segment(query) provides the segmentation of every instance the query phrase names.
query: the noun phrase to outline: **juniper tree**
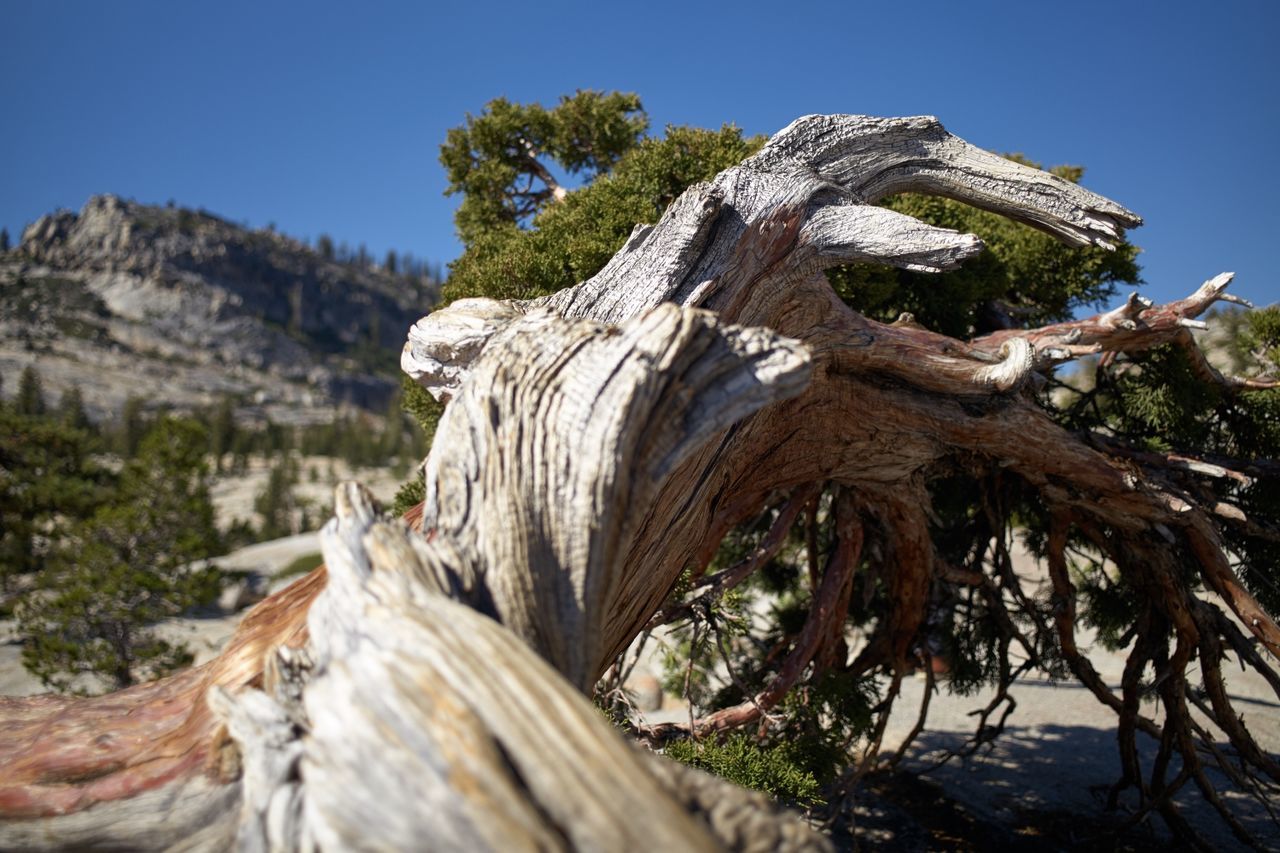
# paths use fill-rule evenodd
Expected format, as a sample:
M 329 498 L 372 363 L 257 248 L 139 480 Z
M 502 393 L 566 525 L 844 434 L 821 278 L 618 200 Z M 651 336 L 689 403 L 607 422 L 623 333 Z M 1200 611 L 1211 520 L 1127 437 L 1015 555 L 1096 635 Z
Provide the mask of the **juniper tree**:
M 588 90 L 564 97 L 550 110 L 539 104 L 517 105 L 501 97 L 490 102 L 480 116 L 468 116 L 465 124 L 449 131 L 439 156 L 449 179 L 446 193 L 463 195 L 456 218 L 460 236 L 469 245 L 496 231 L 504 232 L 525 225 L 550 202 L 564 197 L 567 191 L 554 171 L 591 178 L 609 170 L 622 154 L 633 147 L 648 125 L 637 95 L 617 93 L 603 94 Z
M 752 574 L 739 574 L 736 600 L 717 600 L 704 585 L 677 591 L 650 627 L 674 622 L 679 653 L 671 659 L 670 687 L 688 695 L 710 727 L 695 722 L 693 733 L 753 722 L 764 712 L 771 724 L 755 730 L 766 748 L 774 744 L 827 782 L 855 761 L 848 745 L 874 730 L 873 708 L 887 708 L 897 687 L 867 676 L 883 668 L 864 653 L 847 660 L 844 639 L 822 660 L 810 663 L 805 680 L 783 670 L 818 597 L 818 580 L 839 545 L 837 504 L 848 498 L 842 485 L 820 485 L 728 534 L 712 563 L 693 578 L 713 578 L 754 561 Z M 470 169 L 490 176 L 488 182 L 464 182 L 456 166 L 469 129 L 485 126 L 489 152 L 539 151 L 521 141 L 529 126 L 507 119 L 523 108 L 501 101 L 451 135 L 440 156 L 451 177 L 450 191 L 464 194 L 455 222 L 465 251 L 450 267 L 445 303 L 468 297 L 527 300 L 550 295 L 596 275 L 640 226 L 655 222 L 679 193 L 745 159 L 762 145 L 729 125 L 717 131 L 669 127 L 664 137 L 637 137 L 578 191 L 520 196 L 519 188 L 540 171 L 470 149 Z M 1274 519 L 1280 518 L 1280 488 L 1249 460 L 1274 458 L 1280 450 L 1280 390 L 1225 384 L 1203 369 L 1184 342 L 1106 358 L 1096 369 L 1096 388 L 1077 394 L 1079 374 L 1049 375 L 1035 399 L 1055 421 L 1095 445 L 1116 452 L 1117 445 L 1194 458 L 1210 455 L 1251 471 L 1247 481 L 1225 477 L 1182 485 L 1241 509 L 1250 522 L 1226 533 L 1241 578 L 1272 613 L 1280 611 Z M 947 656 L 947 689 L 962 691 L 993 683 L 1000 698 L 1027 667 L 1010 666 L 1011 649 L 1018 648 L 1040 672 L 1062 676 L 1075 664 L 1063 656 L 1053 611 L 1064 591 L 1048 602 L 1014 582 L 1009 561 L 1015 535 L 1041 557 L 1050 557 L 1049 539 L 1063 536 L 1034 488 L 987 462 L 961 458 L 918 485 L 932 506 L 929 536 L 940 570 L 927 585 L 928 606 L 945 614 L 924 624 L 909 644 L 910 657 Z M 868 318 L 967 340 L 1033 328 L 1107 305 L 1124 285 L 1141 285 L 1136 248 L 1123 239 L 1106 246 L 1070 246 L 1022 223 L 944 197 L 906 194 L 887 197 L 882 206 L 932 225 L 980 236 L 984 249 L 961 266 L 942 275 L 874 264 L 852 264 L 827 270 L 828 283 L 843 302 Z M 1073 527 L 1055 553 L 1073 552 L 1081 622 L 1100 628 L 1103 641 L 1130 646 L 1137 630 L 1150 644 L 1161 629 L 1138 630 L 1151 617 L 1132 576 L 1113 577 L 1119 549 L 1098 539 L 1096 531 Z M 849 637 L 872 636 L 900 605 L 876 560 L 869 560 L 843 605 Z M 1253 375 L 1275 372 L 1278 308 L 1250 313 L 1237 348 L 1249 349 L 1243 368 Z M 773 600 L 774 622 L 761 628 L 742 616 L 747 598 Z M 862 534 L 868 545 L 892 551 L 892 531 L 868 526 Z M 1085 175 L 1080 166 L 1057 166 L 1049 172 L 1075 184 Z M 979 737 L 999 729 L 987 724 L 1002 702 L 981 717 Z M 1019 154 L 1012 161 L 1041 168 Z M 974 587 L 984 572 L 995 580 Z M 901 675 L 901 660 L 887 668 Z
M 10 793 L 0 834 L 10 846 L 184 844 L 298 846 L 454 847 L 822 849 L 824 840 L 759 797 L 628 745 L 586 697 L 646 627 L 695 613 L 717 652 L 722 643 L 742 685 L 685 721 L 633 732 L 658 744 L 693 734 L 687 757 L 807 800 L 814 792 L 795 762 L 838 758 L 845 784 L 874 762 L 880 727 L 926 630 L 932 589 L 945 582 L 961 592 L 950 640 L 962 651 L 952 683 L 995 676 L 998 698 L 982 721 L 989 735 L 1011 676 L 1029 665 L 1067 671 L 1116 714 L 1123 773 L 1113 792 L 1137 788 L 1138 807 L 1189 833 L 1170 794 L 1194 783 L 1242 840 L 1250 836 L 1204 772 L 1210 760 L 1266 804 L 1280 771 L 1252 737 L 1222 679 L 1224 662 L 1240 663 L 1280 686 L 1267 656 L 1280 655 L 1280 627 L 1254 593 L 1262 583 L 1223 537 L 1270 541 L 1275 519 L 1239 507 L 1275 475 L 1266 460 L 1176 453 L 1107 428 L 1123 388 L 1078 409 L 1096 428 L 1061 420 L 1076 394 L 1051 388 L 1061 365 L 1096 356 L 1104 390 L 1128 380 L 1157 386 L 1135 428 L 1152 430 L 1165 412 L 1160 346 L 1176 345 L 1196 379 L 1225 387 L 1225 408 L 1197 409 L 1199 418 L 1255 409 L 1275 383 L 1212 371 L 1187 328 L 1226 294 L 1227 275 L 1210 280 L 1185 299 L 1156 307 L 1136 297 L 1098 316 L 958 338 L 927 330 L 913 315 L 882 322 L 843 305 L 823 270 L 861 260 L 922 272 L 950 269 L 980 254 L 980 240 L 873 204 L 905 190 L 944 195 L 1029 222 L 1076 246 L 1114 246 L 1138 216 L 1074 183 L 968 146 L 930 117 L 803 116 L 744 161 L 678 195 L 653 226 L 632 229 L 611 261 L 587 280 L 531 300 L 458 299 L 413 326 L 401 362 L 416 382 L 447 401 L 424 471 L 424 500 L 400 520 L 383 518 L 360 487 L 340 486 L 322 542 L 326 565 L 263 603 L 216 662 L 116 700 L 6 703 L 0 777 Z M 800 521 L 804 547 L 773 572 L 808 607 L 776 619 L 762 655 L 731 646 L 732 598 L 778 554 Z M 1079 612 L 1128 621 L 1126 675 L 1118 691 L 1103 683 L 1075 637 Z M 1009 535 L 1016 526 L 1044 547 L 1050 589 L 1030 590 L 1009 566 Z M 1040 301 L 996 288 L 968 315 L 976 328 Z M 853 737 L 877 719 L 857 756 L 788 734 L 841 725 Z M 746 542 L 747 558 L 719 569 L 712 559 L 725 536 Z M 1232 446 L 1243 451 L 1257 417 L 1238 416 Z M 796 749 L 759 751 L 761 738 L 784 738 Z M 745 726 L 748 738 L 712 744 L 717 734 Z M 1154 738 L 1154 759 L 1135 748 L 1142 734 Z M 531 232 L 573 194 L 537 214 Z M 838 806 L 844 784 L 819 792 Z M 507 222 L 498 249 L 522 226 Z

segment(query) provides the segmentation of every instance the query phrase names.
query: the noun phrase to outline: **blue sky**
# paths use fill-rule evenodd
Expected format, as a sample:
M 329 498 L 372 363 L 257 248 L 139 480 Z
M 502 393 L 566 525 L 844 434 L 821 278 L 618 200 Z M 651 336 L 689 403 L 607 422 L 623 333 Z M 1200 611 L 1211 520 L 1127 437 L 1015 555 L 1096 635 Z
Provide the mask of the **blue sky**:
M 1047 164 L 1084 163 L 1087 186 L 1136 210 L 1148 223 L 1131 236 L 1141 247 L 1147 296 L 1176 299 L 1223 269 L 1239 273 L 1234 291 L 1261 303 L 1280 300 L 1274 258 L 1280 239 L 1280 183 L 1274 163 L 1280 143 L 1280 3 L 831 3 L 582 3 L 279 3 L 5 2 L 0 3 L 0 76 L 4 91 L 0 133 L 0 222 L 15 238 L 25 224 L 58 207 L 79 208 L 90 194 L 111 192 L 149 202 L 201 207 L 256 227 L 273 222 L 286 233 L 313 238 L 322 232 L 380 255 L 391 248 L 446 262 L 459 252 L 436 153 L 447 129 L 497 96 L 548 103 L 578 87 L 639 92 L 657 130 L 669 123 L 713 126 L 732 121 L 752 133 L 771 133 L 805 113 L 936 114 L 950 130 L 985 148 L 1021 152 Z

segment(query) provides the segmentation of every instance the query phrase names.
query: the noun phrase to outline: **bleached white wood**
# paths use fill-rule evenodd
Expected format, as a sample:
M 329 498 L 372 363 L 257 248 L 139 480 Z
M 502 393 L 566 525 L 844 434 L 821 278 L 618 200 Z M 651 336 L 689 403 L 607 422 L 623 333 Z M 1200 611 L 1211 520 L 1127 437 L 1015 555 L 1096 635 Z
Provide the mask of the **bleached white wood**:
M 977 237 L 937 228 L 871 204 L 887 195 L 910 190 L 948 196 L 1027 222 L 1072 243 L 1110 245 L 1124 229 L 1142 223 L 1134 213 L 1073 183 L 986 152 L 950 134 L 932 117 L 892 119 L 840 115 L 802 117 L 777 134 L 756 156 L 683 194 L 640 240 L 632 239 L 597 275 L 575 287 L 528 303 L 463 299 L 420 320 L 409 333 L 402 364 L 414 378 L 438 396 L 457 385 L 487 336 L 522 313 L 544 306 L 563 315 L 616 324 L 665 301 L 715 309 L 732 322 L 771 325 L 769 314 L 783 303 L 804 301 L 805 284 L 817 270 L 852 261 L 869 261 L 923 271 L 948 270 L 982 249 Z M 966 365 L 958 362 L 952 372 L 962 374 Z M 766 270 L 763 260 L 780 261 Z

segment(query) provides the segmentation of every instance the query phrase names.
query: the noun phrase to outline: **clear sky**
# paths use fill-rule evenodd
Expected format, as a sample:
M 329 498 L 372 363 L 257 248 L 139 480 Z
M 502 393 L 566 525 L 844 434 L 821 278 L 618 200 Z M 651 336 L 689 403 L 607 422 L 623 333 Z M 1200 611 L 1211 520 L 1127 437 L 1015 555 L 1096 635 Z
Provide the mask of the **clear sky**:
M 1239 273 L 1234 291 L 1261 303 L 1280 300 L 1275 251 L 1280 240 L 1280 63 L 1280 3 L 1272 2 L 878 2 L 669 3 L 457 2 L 446 3 L 116 2 L 0 2 L 0 223 L 16 238 L 25 224 L 58 207 L 79 208 L 90 194 L 110 192 L 147 202 L 202 207 L 234 220 L 312 238 L 323 232 L 381 256 L 389 247 L 445 262 L 459 253 L 437 154 L 446 130 L 496 96 L 550 103 L 578 87 L 639 92 L 657 131 L 668 123 L 712 126 L 732 121 L 751 133 L 771 133 L 805 113 L 935 114 L 956 134 L 992 150 L 1019 151 L 1046 164 L 1085 164 L 1085 185 L 1136 210 L 1148 223 L 1131 236 L 1141 246 L 1147 295 L 1174 299 L 1223 269 Z

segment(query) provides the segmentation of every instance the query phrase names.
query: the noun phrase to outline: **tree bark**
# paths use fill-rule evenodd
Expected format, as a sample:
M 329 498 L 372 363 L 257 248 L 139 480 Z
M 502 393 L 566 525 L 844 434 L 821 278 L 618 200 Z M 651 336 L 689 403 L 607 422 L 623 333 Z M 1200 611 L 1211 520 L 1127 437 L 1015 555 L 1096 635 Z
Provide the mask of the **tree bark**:
M 1153 617 L 1177 626 L 1178 650 L 1163 666 L 1183 686 L 1191 648 L 1224 634 L 1220 611 L 1158 573 L 1173 553 L 1189 560 L 1270 656 L 1280 653 L 1280 630 L 1233 575 L 1211 512 L 1157 478 L 1061 429 L 1022 391 L 1042 369 L 1091 351 L 1128 351 L 1185 339 L 1187 323 L 1224 294 L 1220 279 L 1180 302 L 1158 307 L 1136 304 L 1081 322 L 960 342 L 908 324 L 877 324 L 842 305 L 825 281 L 824 268 L 859 259 L 930 272 L 953 267 L 982 248 L 976 237 L 926 225 L 871 203 L 903 190 L 946 195 L 1029 223 L 1074 244 L 1108 245 L 1141 221 L 1126 209 L 1070 183 L 986 153 L 948 134 L 936 120 L 810 115 L 781 131 L 757 156 L 682 195 L 655 226 L 642 226 L 596 277 L 531 303 L 461 300 L 415 324 L 403 353 L 404 370 L 448 403 L 425 467 L 426 501 L 409 523 L 382 521 L 360 489 L 342 486 L 322 538 L 327 567 L 259 605 L 218 660 L 200 669 L 99 699 L 44 697 L 0 703 L 0 845 L 48 848 L 87 846 L 292 848 L 405 847 L 477 848 L 802 847 L 825 843 L 803 824 L 746 793 L 628 746 L 583 696 L 663 607 L 683 570 L 705 566 L 726 531 L 780 497 L 834 483 L 843 489 L 841 548 L 783 679 L 793 683 L 811 659 L 834 665 L 831 613 L 844 607 L 865 521 L 883 533 L 895 609 L 845 671 L 902 674 L 939 566 L 928 531 L 926 480 L 954 460 L 1023 478 L 1064 526 L 1119 536 L 1115 562 L 1153 588 Z M 1074 644 L 1069 617 L 1055 623 L 1075 673 L 1120 713 L 1121 728 L 1161 729 L 1108 692 Z M 1270 768 L 1220 694 L 1211 710 L 1233 744 L 1267 774 Z M 1060 562 L 1050 561 L 1057 594 L 1075 601 Z M 791 686 L 779 682 L 755 700 L 767 706 Z M 1185 692 L 1168 691 L 1166 709 L 1184 708 Z

